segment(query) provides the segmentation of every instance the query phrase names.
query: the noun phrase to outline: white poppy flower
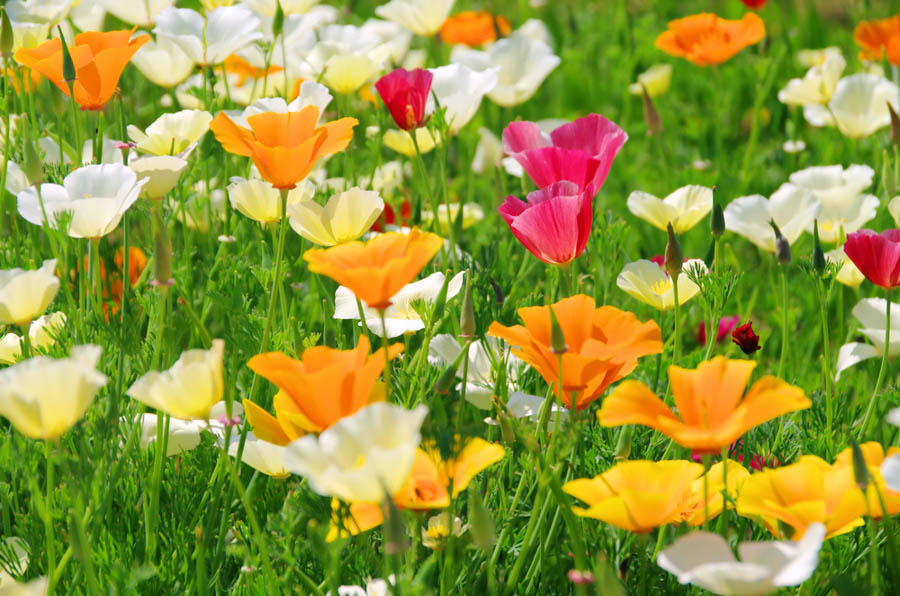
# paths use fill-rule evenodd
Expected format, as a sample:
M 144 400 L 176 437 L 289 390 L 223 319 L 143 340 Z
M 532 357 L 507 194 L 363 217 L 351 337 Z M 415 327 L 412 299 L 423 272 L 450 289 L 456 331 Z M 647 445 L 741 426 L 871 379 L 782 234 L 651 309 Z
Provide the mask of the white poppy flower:
M 663 311 L 673 309 L 675 304 L 674 289 L 672 281 L 664 268 L 652 261 L 643 259 L 626 264 L 618 276 L 616 282 L 618 287 L 633 297 Z M 708 270 L 703 261 L 699 259 L 691 259 L 684 262 L 683 271 L 678 277 L 678 295 L 679 305 L 682 305 L 698 294 L 701 289 L 684 273 L 695 268 L 702 274 L 706 274 Z
M 803 187 L 813 192 L 825 208 L 839 207 L 858 196 L 866 189 L 871 186 L 875 171 L 867 165 L 849 165 L 845 170 L 841 165 L 821 166 L 816 166 L 797 171 L 790 175 L 789 181 L 797 186 Z
M 518 418 L 528 418 L 534 422 L 538 422 L 545 402 L 545 398 L 528 394 L 521 392 L 513 392 L 506 403 L 506 407 L 510 414 Z M 548 428 L 553 429 L 556 423 L 557 416 L 560 422 L 568 420 L 569 414 L 569 409 L 553 400 Z
M 900 90 L 895 84 L 880 76 L 866 73 L 859 73 L 840 79 L 835 91 L 827 105 L 808 105 L 804 107 L 804 116 L 809 124 L 819 127 L 826 126 L 834 126 L 844 135 L 851 138 L 862 138 L 870 135 L 879 129 L 890 124 L 889 102 L 897 112 L 899 104 L 898 97 Z
M 436 272 L 421 280 L 407 284 L 391 298 L 391 304 L 384 312 L 386 335 L 390 338 L 424 329 L 425 325 L 417 309 L 424 303 L 425 308 L 429 308 L 437 298 L 446 278 L 442 272 Z M 335 295 L 335 319 L 360 319 L 356 298 L 349 288 L 339 286 Z M 363 304 L 363 313 L 366 319 L 366 324 L 373 334 L 380 336 L 384 335 L 380 312 Z M 464 272 L 460 272 L 448 282 L 446 301 L 454 298 L 461 290 Z
M 857 267 L 846 255 L 842 246 L 825 253 L 826 259 L 834 263 L 840 267 L 836 276 L 836 280 L 840 283 L 849 287 L 857 287 L 864 281 L 865 277 Z
M 106 11 L 103 5 L 97 0 L 82 0 L 74 5 L 68 15 L 70 21 L 80 30 L 84 32 L 89 31 L 98 31 L 103 29 L 103 23 L 106 15 Z
M 499 66 L 480 71 L 475 71 L 462 64 L 451 64 L 429 70 L 433 75 L 431 88 L 426 105 L 426 112 L 430 113 L 436 108 L 435 95 L 439 106 L 446 108 L 445 119 L 449 127 L 450 134 L 456 134 L 473 118 L 479 107 L 484 96 L 496 86 Z
M 29 339 L 33 350 L 44 350 L 55 344 L 55 339 L 65 326 L 66 320 L 65 314 L 61 312 L 56 312 L 36 318 L 29 326 Z M 23 338 L 11 332 L 0 338 L 0 363 L 13 364 L 21 358 Z
M 880 200 L 875 195 L 860 195 L 839 208 L 823 208 L 818 217 L 818 230 L 821 241 L 834 244 L 839 243 L 848 234 L 858 231 L 868 222 L 873 219 L 880 204 Z M 814 226 L 808 226 L 807 231 L 812 233 Z
M 802 49 L 797 51 L 795 55 L 796 62 L 801 66 L 807 68 L 822 64 L 832 55 L 842 56 L 841 49 L 835 45 L 820 49 Z
M 508 37 L 528 39 L 535 41 L 539 41 L 549 46 L 553 45 L 553 39 L 547 26 L 542 20 L 534 18 L 529 18 L 521 25 L 510 33 Z
M 312 105 L 319 109 L 319 121 L 323 120 L 322 115 L 332 100 L 332 96 L 325 86 L 313 81 L 305 81 L 301 84 L 298 96 L 288 104 L 282 97 L 262 98 L 257 100 L 243 110 L 240 115 L 231 119 L 237 124 L 249 128 L 247 118 L 252 115 L 265 112 L 285 113 L 302 111 L 306 107 Z
M 202 65 L 216 65 L 222 63 L 230 54 L 263 37 L 260 19 L 245 5 L 220 6 L 207 13 L 206 18 L 193 9 L 169 7 L 157 15 L 156 26 L 153 31 L 157 36 L 167 38 L 176 44 L 195 62 Z
M 283 478 L 289 476 L 290 472 L 285 468 L 285 461 L 286 447 L 281 446 L 266 442 L 256 437 L 252 432 L 248 432 L 242 454 L 241 461 L 262 473 L 277 478 Z M 233 436 L 230 442 L 228 452 L 231 457 L 237 457 L 240 440 L 239 436 Z
M 804 106 L 814 104 L 823 104 L 828 103 L 835 91 L 839 80 L 846 66 L 846 61 L 841 54 L 828 54 L 822 64 L 818 64 L 812 67 L 802 79 L 790 79 L 785 88 L 778 92 L 778 100 L 786 105 L 795 106 Z
M 55 359 L 45 356 L 36 356 L 0 371 L 0 415 L 8 419 L 18 431 L 29 438 L 50 440 L 57 439 L 80 420 L 92 402 L 97 391 L 107 383 L 107 377 L 95 369 L 102 349 L 91 344 L 73 347 L 69 358 Z
M 135 172 L 126 166 L 119 164 L 86 165 L 67 175 L 62 184 L 42 184 L 40 188 L 43 210 L 35 187 L 30 187 L 18 194 L 18 211 L 23 218 L 35 225 L 42 225 L 46 212 L 47 226 L 57 227 L 56 215 L 65 212 L 71 213 L 71 219 L 67 232 L 70 237 L 96 239 L 106 235 L 116 228 L 125 212 L 138 198 L 142 187 L 148 180 L 138 180 Z
M 317 33 L 318 41 L 311 49 L 304 52 L 304 60 L 297 65 L 301 77 L 307 80 L 321 80 L 326 86 L 340 94 L 354 93 L 384 69 L 392 50 L 390 44 L 382 42 L 381 37 L 373 31 L 350 25 L 328 25 Z
M 782 148 L 785 152 L 790 154 L 799 153 L 806 149 L 806 144 L 803 140 L 799 139 L 796 140 L 791 139 L 784 141 Z
M 360 28 L 361 32 L 366 35 L 375 35 L 380 41 L 379 45 L 385 46 L 388 50 L 388 59 L 394 64 L 401 64 L 409 53 L 409 48 L 412 38 L 412 33 L 398 23 L 377 19 L 368 19 Z
M 430 37 L 436 34 L 446 20 L 454 3 L 454 0 L 391 0 L 385 4 L 375 8 L 375 14 L 382 18 L 398 23 L 413 33 L 426 37 Z
M 501 39 L 484 51 L 474 50 L 461 45 L 455 46 L 451 53 L 451 62 L 463 64 L 476 71 L 482 71 L 498 67 L 497 84 L 488 94 L 489 99 L 500 106 L 509 107 L 521 104 L 533 96 L 537 89 L 550 73 L 560 62 L 560 58 L 553 54 L 552 49 L 545 43 L 521 37 Z
M 166 37 L 160 37 L 155 40 L 150 40 L 135 53 L 131 61 L 146 78 L 160 87 L 171 88 L 183 82 L 194 71 L 195 63 L 181 48 L 178 44 Z
M 867 298 L 862 300 L 852 309 L 851 313 L 861 324 L 859 332 L 871 341 L 873 345 L 857 342 L 852 342 L 845 344 L 839 349 L 836 366 L 836 374 L 835 379 L 839 380 L 841 373 L 848 368 L 862 361 L 875 357 L 882 357 L 885 345 L 884 341 L 886 326 L 886 301 L 881 298 Z M 891 333 L 888 357 L 893 358 L 900 355 L 900 316 L 893 316 L 900 311 L 900 304 L 892 302 Z
M 659 553 L 657 560 L 659 566 L 678 577 L 680 584 L 689 583 L 714 593 L 729 596 L 765 594 L 786 586 L 796 586 L 806 581 L 816 569 L 826 530 L 822 523 L 812 523 L 800 541 L 741 542 L 738 546 L 740 561 L 735 558 L 730 546 L 720 535 L 709 532 L 695 531 L 680 537 L 670 546 Z
M 6 160 L 6 180 L 5 187 L 6 191 L 13 195 L 16 195 L 23 190 L 27 188 L 30 184 L 24 172 L 18 164 L 10 160 Z M 3 157 L 0 157 L 0 161 L 2 161 Z
M 421 437 L 420 428 L 429 409 L 422 404 L 411 410 L 385 402 L 376 402 L 363 408 L 351 416 L 341 419 L 318 436 L 306 435 L 288 445 L 285 457 L 285 468 L 308 479 L 311 489 L 322 495 L 336 497 L 348 502 L 359 501 L 379 503 L 402 487 L 410 472 Z
M 821 203 L 811 191 L 790 183 L 785 183 L 768 199 L 760 195 L 753 195 L 737 198 L 727 205 L 724 211 L 725 224 L 727 229 L 744 237 L 761 249 L 773 253 L 775 252 L 775 234 L 769 222 L 774 221 L 787 241 L 792 245 L 805 230 L 809 228 L 821 211 Z
M 241 177 L 231 177 L 228 189 L 228 198 L 233 208 L 247 217 L 261 223 L 272 223 L 281 220 L 281 192 L 265 180 L 258 178 L 245 179 Z M 288 207 L 298 204 L 311 198 L 315 191 L 314 186 L 305 180 L 288 192 L 287 201 Z
M 492 397 L 496 383 L 494 363 L 499 359 L 506 358 L 506 377 L 508 382 L 515 385 L 518 379 L 519 370 L 522 364 L 520 359 L 508 353 L 508 349 L 505 343 L 494 337 L 486 337 L 471 344 L 469 350 L 465 399 L 480 409 L 492 409 Z M 434 365 L 445 366 L 454 362 L 463 348 L 454 336 L 447 334 L 437 334 L 429 344 L 428 361 Z M 463 368 L 461 364 L 457 371 L 456 376 L 461 379 L 463 375 Z M 462 382 L 456 388 L 461 391 Z
M 118 0 L 98 0 L 106 11 L 123 21 L 130 24 L 145 27 L 152 25 L 161 12 L 175 4 L 175 0 L 132 0 L 128 1 Z
M 371 189 L 383 196 L 389 196 L 393 194 L 395 190 L 403 184 L 405 178 L 411 176 L 412 169 L 409 162 L 404 163 L 396 160 L 392 160 L 381 165 L 375 168 L 374 175 L 365 175 L 360 177 L 357 182 L 358 186 L 363 187 L 371 185 Z
M 183 452 L 192 450 L 200 444 L 201 438 L 201 433 L 204 429 L 204 425 L 196 421 L 187 421 L 170 417 L 168 439 L 166 445 L 166 457 L 179 455 Z M 141 427 L 140 446 L 145 449 L 156 442 L 158 427 L 160 420 L 158 416 L 152 413 L 139 414 L 133 422 Z
M 694 185 L 688 185 L 675 190 L 662 200 L 648 193 L 641 191 L 633 191 L 628 197 L 627 206 L 631 213 L 662 230 L 667 230 L 667 224 L 671 223 L 676 233 L 681 234 L 689 230 L 710 212 L 713 206 L 713 192 L 710 188 Z
M 315 6 L 319 0 L 239 0 L 260 15 L 271 18 L 275 16 L 279 2 L 284 15 L 300 14 L 305 13 Z
M 134 159 L 128 165 L 137 175 L 139 180 L 148 180 L 143 187 L 141 195 L 151 199 L 161 199 L 175 187 L 182 173 L 188 166 L 187 160 L 177 156 L 162 156 L 152 155 Z
M 395 585 L 395 579 L 393 575 L 390 575 L 387 582 L 383 579 L 369 579 L 366 584 L 365 588 L 358 586 L 343 585 L 338 587 L 338 596 L 390 596 L 388 581 L 391 585 Z
M 5 9 L 11 20 L 20 22 L 25 21 L 54 24 L 65 18 L 72 6 L 74 0 L 11 0 L 6 3 Z M 67 35 L 67 40 L 71 37 Z
M 35 270 L 25 270 L 17 268 L 6 270 L 0 270 L 0 323 L 13 324 L 20 326 L 30 323 L 43 314 L 58 292 L 60 281 L 56 274 L 56 259 L 45 260 L 41 267 Z
M 209 129 L 209 124 L 213 117 L 208 111 L 187 109 L 177 112 L 164 114 L 160 116 L 143 131 L 131 124 L 127 128 L 128 135 L 135 143 L 139 151 L 156 155 L 176 155 L 184 151 L 192 144 L 198 142 Z

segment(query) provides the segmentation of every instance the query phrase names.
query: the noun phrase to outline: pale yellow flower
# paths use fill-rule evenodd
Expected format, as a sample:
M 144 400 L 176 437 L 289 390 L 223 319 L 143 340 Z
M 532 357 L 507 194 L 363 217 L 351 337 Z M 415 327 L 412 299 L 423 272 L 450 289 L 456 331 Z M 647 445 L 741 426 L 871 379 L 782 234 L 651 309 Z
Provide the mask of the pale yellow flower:
M 29 326 L 29 339 L 33 350 L 44 350 L 55 344 L 55 336 L 63 329 L 66 322 L 66 315 L 60 311 L 36 318 Z M 0 363 L 11 364 L 17 362 L 21 356 L 23 338 L 15 333 L 9 332 L 0 339 Z
M 152 155 L 132 160 L 128 165 L 136 174 L 139 181 L 144 179 L 148 180 L 141 189 L 141 197 L 153 199 L 161 199 L 174 188 L 178 181 L 182 172 L 187 168 L 188 164 L 187 160 L 180 156 L 158 155 Z
M 171 88 L 183 82 L 194 71 L 195 63 L 174 41 L 164 37 L 159 37 L 158 39 L 149 41 L 134 54 L 131 61 L 146 78 L 160 87 Z
M 151 407 L 180 419 L 190 419 L 207 418 L 213 405 L 222 399 L 224 389 L 223 370 L 224 340 L 216 339 L 210 350 L 195 349 L 184 352 L 173 366 L 165 371 L 150 371 L 137 380 L 125 394 Z
M 851 287 L 858 287 L 864 281 L 865 277 L 852 261 L 845 255 L 842 246 L 825 253 L 826 259 L 840 266 L 840 268 L 836 276 L 836 280 L 844 285 Z
M 267 181 L 257 178 L 246 179 L 239 177 L 232 177 L 228 190 L 229 201 L 234 209 L 249 218 L 261 223 L 272 223 L 281 220 L 281 196 L 279 190 L 275 188 Z M 287 201 L 288 207 L 311 199 L 315 192 L 313 185 L 309 181 L 304 180 L 288 192 Z
M 710 188 L 694 185 L 680 187 L 662 200 L 648 193 L 641 191 L 633 191 L 628 197 L 627 206 L 631 213 L 643 219 L 654 226 L 662 230 L 667 230 L 667 224 L 671 223 L 676 233 L 681 234 L 689 230 L 709 213 L 713 205 L 713 192 Z
M 0 270 L 0 323 L 13 324 L 21 326 L 26 325 L 44 313 L 54 298 L 59 288 L 59 280 L 56 276 L 56 259 L 45 260 L 41 268 L 34 270 L 24 270 L 16 268 L 9 270 Z
M 664 268 L 649 260 L 639 260 L 625 265 L 616 282 L 618 287 L 633 297 L 663 311 L 673 309 L 675 303 L 673 283 Z M 704 275 L 708 270 L 701 259 L 690 259 L 683 264 L 683 273 L 678 276 L 678 295 L 679 305 L 684 304 L 700 292 L 700 288 L 684 272 L 697 268 Z
M 376 15 L 382 18 L 399 24 L 415 34 L 427 37 L 435 36 L 447 18 L 455 0 L 392 0 L 383 5 L 379 6 L 375 9 Z
M 29 438 L 53 440 L 57 439 L 79 420 L 90 405 L 97 391 L 107 383 L 107 377 L 96 370 L 101 351 L 100 346 L 85 345 L 73 347 L 70 358 L 56 359 L 45 356 L 37 356 L 0 371 L 0 415 L 6 417 L 18 431 Z
M 657 64 L 652 66 L 644 72 L 638 75 L 636 82 L 629 85 L 628 92 L 634 95 L 642 95 L 645 88 L 649 97 L 655 97 L 666 93 L 670 87 L 672 72 L 672 68 L 670 64 Z
M 383 63 L 374 59 L 366 54 L 347 54 L 333 56 L 326 62 L 324 72 L 322 76 L 322 82 L 337 93 L 346 95 L 358 91 L 362 86 L 373 78 L 383 69 Z
M 136 144 L 139 151 L 156 155 L 175 155 L 184 151 L 192 144 L 199 141 L 202 136 L 208 131 L 212 117 L 210 113 L 203 110 L 183 110 L 178 112 L 163 114 L 143 131 L 132 125 L 127 126 L 128 135 Z
M 331 246 L 355 240 L 364 234 L 380 216 L 384 208 L 384 202 L 376 192 L 364 190 L 358 187 L 352 187 L 346 191 L 332 196 L 324 206 L 314 201 L 304 201 L 288 207 L 291 227 L 299 234 L 310 241 L 323 246 Z
M 416 157 L 415 147 L 409 132 L 397 129 L 391 129 L 384 132 L 383 139 L 383 144 L 389 148 L 408 157 Z M 440 139 L 432 134 L 428 127 L 416 128 L 415 132 L 420 151 L 423 154 L 430 152 L 436 146 Z

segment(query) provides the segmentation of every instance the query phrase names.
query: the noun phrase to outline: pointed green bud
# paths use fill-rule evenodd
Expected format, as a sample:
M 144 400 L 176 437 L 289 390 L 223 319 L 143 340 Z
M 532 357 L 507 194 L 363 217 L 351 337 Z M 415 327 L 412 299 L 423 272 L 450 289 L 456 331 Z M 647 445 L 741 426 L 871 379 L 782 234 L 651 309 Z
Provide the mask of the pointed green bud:
M 882 184 L 888 196 L 893 196 L 900 193 L 900 159 L 896 159 L 892 159 L 889 151 L 886 149 L 883 150 L 882 178 Z M 895 158 L 897 154 L 895 147 Z
M 382 507 L 382 511 L 384 519 L 383 529 L 385 542 L 384 547 L 386 552 L 391 555 L 398 554 L 406 551 L 410 545 L 406 527 L 401 513 L 390 497 L 387 497 Z
M 504 443 L 511 445 L 515 442 L 515 434 L 509 417 L 506 412 L 500 409 L 497 416 L 497 420 L 501 430 L 501 437 Z
M 7 13 L 4 7 L 0 7 L 0 56 L 7 58 L 11 57 L 14 44 L 14 37 L 11 22 Z
M 673 279 L 682 272 L 683 266 L 683 254 L 677 237 L 670 221 L 667 225 L 667 242 L 664 257 L 664 265 L 666 270 Z
M 76 79 L 76 72 L 73 60 L 72 58 L 62 30 L 60 26 L 58 26 L 59 37 L 61 41 L 63 49 L 63 80 L 67 82 L 71 86 L 72 82 Z
M 622 460 L 626 460 L 629 458 L 632 446 L 633 430 L 633 425 L 629 424 L 623 426 L 618 437 L 614 456 L 617 461 Z
M 863 453 L 859 445 L 855 440 L 851 439 L 851 443 L 852 463 L 854 480 L 857 486 L 860 490 L 865 491 L 871 481 L 869 469 Z
M 284 12 L 282 8 L 280 0 L 276 0 L 276 9 L 272 24 L 273 38 L 277 38 L 282 33 L 284 24 L 285 16 Z
M 160 213 L 161 208 L 155 204 L 153 209 L 155 228 L 154 237 L 154 253 L 153 257 L 154 269 L 154 279 L 153 284 L 164 288 L 173 285 L 172 276 L 172 246 L 167 226 Z
M 460 323 L 460 337 L 465 338 L 470 338 L 476 336 L 476 324 L 473 301 L 473 291 L 470 283 L 470 274 L 467 272 L 467 282 L 461 310 Z
M 643 110 L 644 119 L 647 126 L 647 136 L 653 136 L 661 134 L 664 129 L 660 117 L 650 96 L 647 91 L 645 86 L 641 85 L 642 88 Z
M 720 204 L 715 200 L 711 213 L 710 222 L 711 232 L 714 237 L 718 237 L 725 233 L 725 225 L 724 214 Z M 714 193 L 716 189 L 714 185 L 713 189 Z
M 775 256 L 778 263 L 783 266 L 791 263 L 792 259 L 791 248 L 789 242 L 784 237 L 774 220 L 770 220 L 770 224 L 775 234 Z
M 444 281 L 440 290 L 434 302 L 430 317 L 430 324 L 436 324 L 442 318 L 447 299 L 448 289 L 448 285 L 451 277 L 448 270 L 444 275 Z
M 478 489 L 470 486 L 468 490 L 468 505 L 469 521 L 471 528 L 471 534 L 476 544 L 485 551 L 489 551 L 496 540 L 495 526 L 490 514 L 484 504 Z
M 890 118 L 890 134 L 891 142 L 896 146 L 900 146 L 900 117 L 894 109 L 890 102 L 887 102 Z
M 561 355 L 568 351 L 568 347 L 565 341 L 565 337 L 558 320 L 551 305 L 550 309 L 551 327 L 551 350 L 554 354 Z
M 827 265 L 824 253 L 819 238 L 817 220 L 814 220 L 814 244 L 812 258 L 812 264 L 815 271 L 820 275 L 825 271 Z
M 456 374 L 463 359 L 467 355 L 470 344 L 466 342 L 455 359 L 442 373 L 434 385 L 434 390 L 441 394 L 447 394 L 449 390 L 456 378 Z
M 26 133 L 24 139 L 23 171 L 31 185 L 38 185 L 42 183 L 44 179 L 43 175 L 42 162 L 38 154 L 34 138 Z

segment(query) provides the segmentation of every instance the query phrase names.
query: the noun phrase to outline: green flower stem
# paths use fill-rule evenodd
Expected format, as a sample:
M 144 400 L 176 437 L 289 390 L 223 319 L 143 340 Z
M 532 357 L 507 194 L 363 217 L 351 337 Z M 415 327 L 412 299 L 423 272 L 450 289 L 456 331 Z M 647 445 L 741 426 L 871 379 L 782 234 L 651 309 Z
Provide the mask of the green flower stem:
M 46 539 L 47 561 L 48 563 L 47 570 L 48 576 L 56 567 L 56 554 L 55 531 L 53 525 L 52 513 L 53 505 L 53 492 L 55 488 L 55 480 L 53 456 L 53 450 L 50 442 L 45 441 L 46 481 L 45 496 L 39 509 L 43 509 L 42 517 L 43 519 Z M 53 593 L 49 588 L 47 593 Z
M 426 186 L 428 197 L 433 215 L 432 229 L 439 233 L 440 229 L 440 221 L 433 189 L 430 178 L 426 170 L 423 157 L 417 139 L 417 128 L 407 132 L 412 140 L 417 158 L 416 162 L 419 168 L 420 175 Z M 441 269 L 447 269 L 447 258 L 446 251 L 442 243 L 441 250 Z M 414 207 L 413 217 L 415 222 L 420 217 L 421 211 L 421 201 L 417 201 Z M 443 180 L 441 184 L 446 184 Z
M 99 238 L 91 238 L 89 241 L 90 246 L 89 257 L 90 279 L 90 286 L 89 290 L 91 298 L 90 302 L 92 310 L 101 317 L 103 317 L 102 286 L 102 281 L 100 273 Z M 128 283 L 128 275 L 126 270 L 124 275 L 123 284 Z
M 834 381 L 831 369 L 831 357 L 828 316 L 827 311 L 826 297 L 821 276 L 817 274 L 816 279 L 816 288 L 820 311 L 822 328 L 823 346 L 823 354 L 824 358 L 823 365 L 825 377 L 826 399 L 826 435 L 830 443 L 832 438 L 834 391 Z
M 658 534 L 657 541 L 655 545 L 651 560 L 655 562 L 665 540 L 666 532 L 668 525 L 663 525 L 658 528 Z
M 93 154 L 93 162 L 97 164 L 102 163 L 103 136 L 105 126 L 104 113 L 102 109 L 98 111 L 96 136 L 92 146 Z M 76 150 L 79 160 L 81 159 L 80 153 L 83 149 L 77 146 Z
M 782 307 L 782 329 L 781 346 L 777 376 L 783 378 L 784 365 L 787 347 L 789 319 L 788 306 L 788 296 L 785 266 L 780 266 L 781 279 Z
M 367 337 L 371 340 L 371 332 L 367 324 L 363 307 L 361 302 L 359 298 L 356 298 L 356 303 L 361 324 L 363 331 Z
M 865 435 L 875 408 L 875 403 L 886 373 L 888 357 L 890 350 L 891 312 L 891 302 L 890 289 L 885 294 L 886 304 L 886 321 L 885 338 L 881 364 L 875 386 L 870 398 L 864 417 L 859 429 L 859 433 L 858 437 L 861 438 Z
M 674 304 L 673 311 L 674 318 L 673 341 L 671 365 L 677 365 L 679 360 L 680 322 L 680 309 L 678 289 L 678 279 L 681 274 L 675 274 L 672 279 Z M 664 402 L 668 404 L 671 391 L 671 384 L 667 384 L 666 393 L 664 397 Z
M 145 512 L 145 525 L 146 531 L 145 540 L 147 555 L 146 560 L 151 562 L 155 559 L 157 543 L 157 534 L 160 486 L 168 440 L 170 416 L 166 413 L 161 423 L 159 417 L 162 413 L 157 412 L 157 432 L 155 456 L 151 479 L 149 505 Z
M 384 357 L 385 361 L 384 376 L 386 388 L 386 400 L 389 401 L 391 396 L 391 367 L 389 351 L 389 340 L 387 336 L 385 313 L 385 309 L 379 309 L 379 313 L 382 326 L 382 334 Z

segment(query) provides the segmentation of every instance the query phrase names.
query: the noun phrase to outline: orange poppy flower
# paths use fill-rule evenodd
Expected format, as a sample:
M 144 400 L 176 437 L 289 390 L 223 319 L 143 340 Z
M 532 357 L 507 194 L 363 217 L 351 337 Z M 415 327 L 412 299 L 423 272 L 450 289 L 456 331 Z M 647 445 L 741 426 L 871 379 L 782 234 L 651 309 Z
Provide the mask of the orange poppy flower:
M 244 85 L 248 78 L 261 79 L 265 77 L 267 73 L 270 75 L 282 71 L 282 67 L 274 65 L 270 66 L 268 70 L 257 68 L 241 57 L 236 54 L 231 54 L 224 60 L 223 65 L 226 72 L 230 74 L 235 74 L 238 78 L 236 86 L 240 87 Z
M 357 241 L 342 244 L 326 249 L 310 249 L 304 255 L 311 271 L 329 276 L 340 284 L 347 287 L 372 309 L 385 309 L 391 304 L 390 299 L 407 284 L 411 282 L 440 249 L 443 241 L 439 236 L 413 228 L 408 235 L 396 232 L 380 234 L 365 243 Z
M 794 533 L 787 537 L 800 541 L 809 525 L 818 522 L 826 526 L 827 538 L 846 533 L 863 524 L 862 516 L 866 513 L 866 505 L 861 492 L 852 480 L 852 471 L 837 465 L 833 467 L 823 460 L 815 456 L 803 456 L 797 463 L 774 469 L 766 469 L 752 475 L 742 484 L 738 497 L 736 510 L 739 515 L 757 519 L 777 538 L 782 539 L 783 525 L 791 527 Z M 850 487 L 846 481 L 848 474 L 851 479 Z
M 563 487 L 564 491 L 588 504 L 588 508 L 572 507 L 573 511 L 579 516 L 599 519 L 620 528 L 637 533 L 645 533 L 665 524 L 680 522 L 683 518 L 684 504 L 690 500 L 692 483 L 703 474 L 703 465 L 685 460 L 651 461 L 632 460 L 617 464 L 602 474 L 591 479 L 585 478 L 567 482 Z
M 132 39 L 135 29 L 105 32 L 85 32 L 75 36 L 75 44 L 68 47 L 76 72 L 76 78 L 73 82 L 74 100 L 85 110 L 100 110 L 114 93 L 123 70 L 137 50 L 150 40 L 149 35 L 140 35 Z M 21 48 L 15 54 L 15 59 L 21 64 L 39 72 L 69 97 L 69 85 L 63 78 L 63 51 L 61 41 L 56 37 L 34 48 Z
M 889 447 L 886 454 L 882 446 L 876 442 L 868 442 L 860 446 L 872 481 L 867 488 L 868 509 L 866 514 L 871 513 L 872 518 L 879 519 L 886 515 L 894 515 L 900 512 L 900 493 L 887 488 L 881 472 L 881 467 L 886 455 L 891 456 L 900 453 L 900 447 Z M 842 474 L 836 474 L 835 482 L 843 486 L 845 490 L 858 490 L 853 473 L 851 448 L 846 448 L 836 458 L 832 468 L 836 472 L 841 470 Z M 882 503 L 879 499 L 879 492 L 883 498 L 884 508 L 882 510 Z
M 354 118 L 344 118 L 317 126 L 319 111 L 316 106 L 308 106 L 299 112 L 265 112 L 252 115 L 247 118 L 250 130 L 239 126 L 222 111 L 210 123 L 210 128 L 226 151 L 251 158 L 263 178 L 279 189 L 291 189 L 308 175 L 318 158 L 344 150 L 352 139 L 354 126 L 359 122 Z
M 594 299 L 585 295 L 576 295 L 557 302 L 552 307 L 564 335 L 568 350 L 562 355 L 563 399 L 572 408 L 572 394 L 575 394 L 574 407 L 581 410 L 603 393 L 609 385 L 631 373 L 636 368 L 639 357 L 663 352 L 659 327 L 652 321 L 643 323 L 632 313 L 609 306 L 595 307 Z M 551 348 L 551 327 L 550 306 L 520 308 L 517 312 L 525 325 L 507 327 L 495 322 L 488 328 L 488 335 L 502 338 L 513 347 L 513 353 L 536 369 L 549 385 L 559 382 L 558 358 Z
M 879 61 L 885 53 L 889 62 L 894 65 L 900 65 L 900 14 L 885 19 L 859 22 L 854 31 L 854 40 L 862 49 L 860 53 L 860 59 Z
M 440 36 L 443 42 L 450 45 L 461 44 L 469 46 L 480 46 L 486 43 L 494 42 L 500 36 L 507 36 L 511 30 L 511 25 L 507 19 L 499 15 L 495 17 L 488 11 L 463 11 L 446 19 L 440 30 Z
M 693 482 L 688 500 L 682 509 L 679 519 L 684 521 L 693 526 L 700 526 L 708 519 L 712 519 L 719 515 L 726 506 L 722 493 L 727 484 L 727 491 L 729 498 L 727 508 L 733 508 L 732 504 L 735 500 L 744 481 L 751 475 L 741 464 L 733 460 L 727 460 L 727 470 L 722 461 L 711 466 L 707 472 Z
M 397 508 L 417 511 L 443 508 L 450 505 L 451 498 L 456 498 L 468 485 L 477 474 L 504 457 L 505 449 L 501 445 L 490 443 L 480 438 L 472 438 L 467 440 L 457 455 L 445 462 L 435 445 L 417 449 L 413 466 L 407 480 L 398 492 L 391 496 Z M 333 502 L 334 518 L 327 540 L 333 540 L 339 536 L 354 535 L 378 526 L 384 521 L 380 504 L 359 502 L 350 504 L 349 517 L 344 518 L 342 523 L 338 502 Z
M 280 388 L 274 402 L 277 420 L 247 399 L 243 402 L 248 419 L 260 439 L 283 446 L 307 432 L 319 432 L 329 427 L 342 418 L 350 416 L 368 404 L 386 399 L 384 387 L 376 381 L 386 365 L 383 352 L 370 353 L 370 343 L 363 334 L 354 350 L 339 350 L 324 346 L 310 348 L 303 352 L 302 359 L 298 361 L 280 352 L 260 354 L 250 359 L 248 367 Z M 401 343 L 389 346 L 388 355 L 392 359 L 404 349 Z
M 723 19 L 712 13 L 702 13 L 675 20 L 669 22 L 668 29 L 657 37 L 654 46 L 672 56 L 681 57 L 699 66 L 707 66 L 720 64 L 728 60 L 745 47 L 758 43 L 765 35 L 765 27 L 761 18 L 753 12 L 748 12 L 739 20 L 731 20 Z
M 720 356 L 701 363 L 693 370 L 670 365 L 668 372 L 678 416 L 644 384 L 638 381 L 624 381 L 606 398 L 596 415 L 603 426 L 618 426 L 626 424 L 638 424 L 651 427 L 666 435 L 682 446 L 702 452 L 717 452 L 735 441 L 751 428 L 784 414 L 810 407 L 811 403 L 801 389 L 772 376 L 766 376 L 755 382 L 744 396 L 744 390 L 756 363 L 748 360 L 730 360 Z

